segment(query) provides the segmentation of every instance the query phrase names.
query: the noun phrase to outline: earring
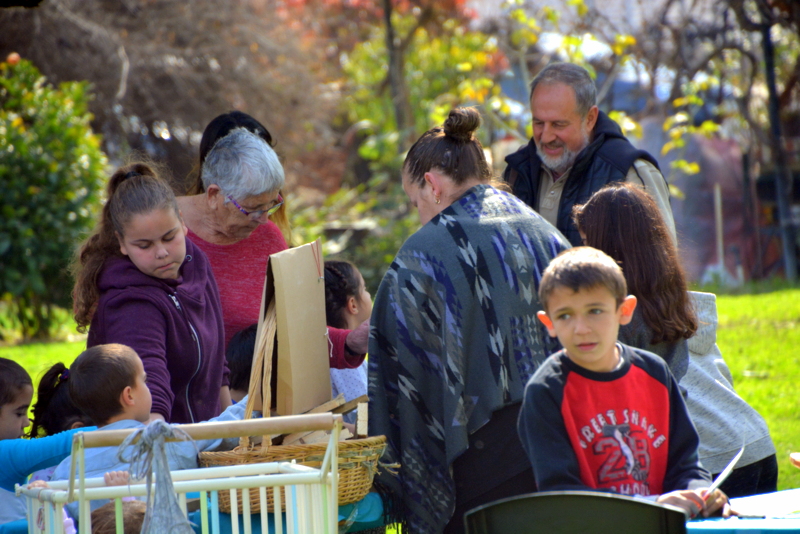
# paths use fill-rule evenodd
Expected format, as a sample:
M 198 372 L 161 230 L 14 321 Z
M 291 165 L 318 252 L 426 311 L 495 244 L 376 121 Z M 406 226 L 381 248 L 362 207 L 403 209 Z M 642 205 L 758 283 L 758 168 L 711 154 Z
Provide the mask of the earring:
M 440 204 L 440 198 L 439 196 L 435 196 L 435 202 L 437 205 Z

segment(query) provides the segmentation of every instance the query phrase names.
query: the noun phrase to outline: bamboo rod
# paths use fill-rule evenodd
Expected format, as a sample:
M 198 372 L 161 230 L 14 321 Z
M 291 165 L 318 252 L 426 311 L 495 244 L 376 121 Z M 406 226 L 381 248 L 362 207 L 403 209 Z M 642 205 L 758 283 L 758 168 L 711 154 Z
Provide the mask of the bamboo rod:
M 251 419 L 239 421 L 211 422 L 180 425 L 174 425 L 179 429 L 185 432 L 193 439 L 218 439 L 243 436 L 272 435 L 317 430 L 332 430 L 336 424 L 342 420 L 342 415 L 327 413 L 285 416 L 270 418 Z M 126 429 L 105 431 L 99 430 L 82 433 L 85 447 L 89 448 L 120 445 L 125 438 L 138 429 Z M 171 439 L 167 441 L 182 441 L 179 439 Z

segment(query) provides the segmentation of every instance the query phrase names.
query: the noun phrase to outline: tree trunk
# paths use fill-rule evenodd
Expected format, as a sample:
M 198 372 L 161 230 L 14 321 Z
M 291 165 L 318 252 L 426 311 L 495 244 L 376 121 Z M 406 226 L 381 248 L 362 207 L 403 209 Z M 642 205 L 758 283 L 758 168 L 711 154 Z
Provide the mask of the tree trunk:
M 386 29 L 386 44 L 389 60 L 388 78 L 397 128 L 400 135 L 400 141 L 398 148 L 401 153 L 408 149 L 414 141 L 414 119 L 411 107 L 409 94 L 404 74 L 404 52 L 398 44 L 399 40 L 395 34 L 391 18 L 392 12 L 392 0 L 383 0 Z
M 772 144 L 776 165 L 775 184 L 776 200 L 777 204 L 786 278 L 789 282 L 797 279 L 797 267 L 795 247 L 795 231 L 792 221 L 790 206 L 790 200 L 792 192 L 792 177 L 787 164 L 786 154 L 782 142 L 779 103 L 775 78 L 774 49 L 770 32 L 772 26 L 769 22 L 768 15 L 762 14 L 765 21 L 761 26 L 765 61 L 766 79 L 769 96 L 769 117 L 771 125 Z

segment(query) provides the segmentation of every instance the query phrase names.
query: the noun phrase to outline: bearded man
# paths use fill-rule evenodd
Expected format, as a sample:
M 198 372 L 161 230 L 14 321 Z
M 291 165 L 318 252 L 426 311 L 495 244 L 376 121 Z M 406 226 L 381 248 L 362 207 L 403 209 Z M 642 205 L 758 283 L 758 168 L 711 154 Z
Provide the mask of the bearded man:
M 669 189 L 656 161 L 649 153 L 635 148 L 624 136 L 618 124 L 597 108 L 595 85 L 585 68 L 569 63 L 552 63 L 543 69 L 531 82 L 531 106 L 533 126 L 533 137 L 529 143 L 505 158 L 507 165 L 503 177 L 515 194 L 561 231 L 574 246 L 583 243 L 571 216 L 573 205 L 585 203 L 592 194 L 608 183 L 620 181 L 632 182 L 641 185 L 655 200 L 675 240 L 674 222 L 669 201 Z

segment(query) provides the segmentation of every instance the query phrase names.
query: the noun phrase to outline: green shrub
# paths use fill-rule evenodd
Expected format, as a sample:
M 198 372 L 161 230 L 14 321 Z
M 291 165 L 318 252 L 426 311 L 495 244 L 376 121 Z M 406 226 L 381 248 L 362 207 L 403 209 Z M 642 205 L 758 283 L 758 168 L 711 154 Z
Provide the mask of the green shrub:
M 28 61 L 11 61 L 0 64 L 0 183 L 4 184 L 0 204 L 0 297 L 11 302 L 24 338 L 46 337 L 53 320 L 53 304 L 70 307 L 70 279 L 67 269 L 73 248 L 91 225 L 94 217 L 93 208 L 98 205 L 106 158 L 100 147 L 100 139 L 90 128 L 91 115 L 87 110 L 90 97 L 85 82 L 62 83 L 56 88 L 48 84 L 37 68 Z

